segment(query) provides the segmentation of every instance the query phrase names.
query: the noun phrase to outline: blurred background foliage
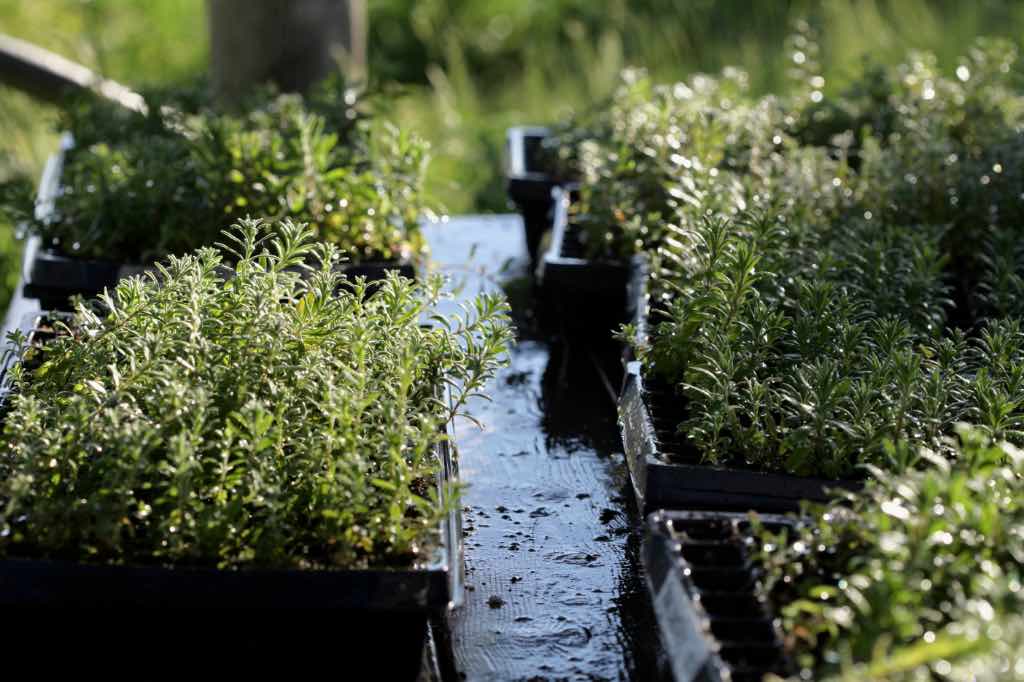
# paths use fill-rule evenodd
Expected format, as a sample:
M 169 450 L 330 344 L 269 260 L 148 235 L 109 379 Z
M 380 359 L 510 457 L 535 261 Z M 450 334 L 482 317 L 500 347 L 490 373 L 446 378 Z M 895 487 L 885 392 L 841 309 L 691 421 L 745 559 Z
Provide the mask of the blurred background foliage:
M 864 61 L 895 62 L 912 49 L 931 50 L 948 71 L 975 36 L 986 35 L 1018 39 L 1024 28 L 1024 3 L 1012 0 L 552 0 L 369 0 L 371 88 L 390 95 L 380 99 L 399 124 L 417 129 L 434 144 L 429 192 L 453 213 L 506 210 L 507 206 L 500 177 L 505 128 L 520 123 L 551 123 L 599 104 L 608 97 L 623 66 L 646 66 L 658 80 L 677 80 L 695 71 L 716 72 L 728 64 L 747 70 L 754 93 L 784 89 L 791 56 L 786 39 L 799 19 L 806 19 L 817 33 L 827 90 L 837 90 L 861 68 Z M 0 5 L 0 31 L 44 46 L 132 86 L 186 81 L 204 73 L 208 49 L 204 0 L 4 0 Z M 51 111 L 0 87 L 0 181 L 18 174 L 35 176 L 55 144 Z M 9 225 L 0 233 L 0 252 L 10 251 Z

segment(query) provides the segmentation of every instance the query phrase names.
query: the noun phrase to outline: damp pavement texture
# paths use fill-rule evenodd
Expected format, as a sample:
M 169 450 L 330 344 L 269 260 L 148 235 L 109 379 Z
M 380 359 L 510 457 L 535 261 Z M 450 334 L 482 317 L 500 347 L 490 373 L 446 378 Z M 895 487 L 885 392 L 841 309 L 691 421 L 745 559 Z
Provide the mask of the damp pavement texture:
M 595 357 L 603 357 L 613 386 L 618 386 L 621 370 L 606 345 L 571 344 L 538 331 L 532 320 L 534 301 L 522 225 L 517 216 L 458 217 L 426 228 L 436 267 L 453 277 L 460 299 L 482 290 L 504 289 L 512 302 L 519 336 L 508 366 L 489 389 L 493 401 L 473 404 L 474 415 L 485 425 L 482 429 L 464 420 L 456 425 L 461 475 L 468 487 L 463 492 L 467 599 L 454 615 L 452 632 L 457 670 L 467 680 L 655 680 L 664 678 L 663 658 L 640 564 L 640 522 L 631 498 L 612 398 L 594 367 Z

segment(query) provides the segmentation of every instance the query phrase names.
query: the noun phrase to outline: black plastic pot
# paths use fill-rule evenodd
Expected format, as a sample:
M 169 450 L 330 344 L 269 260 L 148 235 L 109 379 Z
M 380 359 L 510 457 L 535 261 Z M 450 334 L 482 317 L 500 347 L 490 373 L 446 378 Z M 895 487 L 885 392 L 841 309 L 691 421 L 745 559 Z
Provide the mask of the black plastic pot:
M 146 272 L 151 266 L 102 260 L 79 258 L 44 244 L 39 236 L 33 234 L 28 237 L 22 260 L 23 296 L 40 300 L 40 308 L 51 310 L 70 310 L 69 297 L 78 295 L 90 298 L 114 287 L 121 278 Z M 59 149 L 48 161 L 41 177 L 36 211 L 37 219 L 45 221 L 54 214 L 56 198 L 61 190 L 61 178 L 66 156 L 74 148 L 71 135 L 64 134 Z M 415 267 L 410 261 L 397 261 L 391 262 L 374 261 L 339 265 L 340 271 L 350 278 L 361 276 L 371 281 L 385 279 L 387 271 L 396 270 L 400 275 L 410 278 L 415 277 Z
M 450 612 L 464 601 L 464 552 L 461 507 L 455 504 L 439 526 L 441 543 L 421 566 L 400 569 L 334 570 L 227 570 L 139 565 L 96 565 L 67 561 L 6 558 L 0 561 L 0 607 L 65 607 L 95 609 L 313 609 L 324 611 L 325 618 L 308 619 L 309 627 L 300 620 L 272 621 L 257 632 L 247 634 L 247 646 L 264 638 L 268 647 L 295 636 L 290 627 L 303 632 L 303 647 L 312 648 L 318 641 L 331 656 L 379 656 L 372 664 L 382 679 L 416 679 L 424 659 L 424 645 L 451 644 L 447 629 Z M 440 502 L 446 505 L 460 478 L 452 424 L 446 426 L 448 440 L 437 445 L 436 454 L 441 464 L 435 483 Z M 55 334 L 46 328 L 57 312 L 28 315 L 20 327 L 31 345 L 45 344 Z M 433 651 L 435 661 L 440 659 L 442 668 L 451 668 L 452 651 Z M 17 358 L 7 357 L 0 380 L 4 395 L 8 390 L 8 369 Z M 153 646 L 166 644 L 155 640 Z
M 618 407 L 620 428 L 631 481 L 639 508 L 645 512 L 663 508 L 773 512 L 797 511 L 802 500 L 825 502 L 832 498 L 832 489 L 858 489 L 860 482 L 764 472 L 738 466 L 719 466 L 702 463 L 676 429 L 685 416 L 680 397 L 670 388 L 645 378 L 640 362 L 632 359 L 627 353 L 624 359 L 625 371 Z M 649 310 L 646 262 L 639 257 L 635 262 L 628 289 L 633 313 L 633 324 L 642 339 L 647 334 Z
M 550 132 L 546 127 L 518 126 L 508 129 L 506 136 L 506 178 L 508 195 L 522 216 L 529 255 L 535 261 L 544 233 L 551 229 L 552 213 L 552 189 L 560 183 L 544 170 L 539 158 L 541 146 Z
M 26 297 L 39 299 L 41 308 L 56 310 L 70 310 L 69 298 L 76 295 L 93 297 L 115 286 L 121 278 L 145 272 L 146 267 L 119 264 L 114 262 L 75 258 L 62 254 L 57 250 L 43 247 L 38 235 L 29 235 L 23 254 L 23 293 Z
M 794 672 L 783 651 L 781 632 L 759 585 L 760 569 L 751 560 L 738 528 L 749 521 L 746 514 L 659 511 L 648 516 L 642 554 L 646 576 L 669 665 L 676 682 L 759 682 L 768 672 L 784 676 Z M 768 526 L 790 525 L 791 521 L 782 517 L 764 516 L 761 520 Z
M 537 267 L 537 277 L 551 321 L 571 333 L 599 334 L 606 337 L 630 316 L 627 288 L 631 270 L 629 264 L 618 261 L 597 260 L 586 257 L 580 232 L 569 220 L 569 208 L 573 199 L 573 187 L 552 189 L 554 204 L 554 219 L 550 242 Z

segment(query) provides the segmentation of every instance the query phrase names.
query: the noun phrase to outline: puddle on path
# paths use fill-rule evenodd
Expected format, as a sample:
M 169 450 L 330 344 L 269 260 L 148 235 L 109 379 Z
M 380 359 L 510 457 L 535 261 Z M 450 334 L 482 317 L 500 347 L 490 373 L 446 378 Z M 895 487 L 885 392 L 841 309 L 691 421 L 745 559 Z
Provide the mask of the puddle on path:
M 629 491 L 612 401 L 592 367 L 588 348 L 567 347 L 530 329 L 529 284 L 522 227 L 516 216 L 455 217 L 449 223 L 428 226 L 427 233 L 438 267 L 454 276 L 467 296 L 483 288 L 504 287 L 513 299 L 521 330 L 510 364 L 491 387 L 492 403 L 477 403 L 474 413 L 486 426 L 483 430 L 465 421 L 457 427 L 461 473 L 469 486 L 464 492 L 467 586 L 466 602 L 456 615 L 453 635 L 458 669 L 469 680 L 651 680 L 660 678 L 660 643 L 639 563 L 639 523 Z

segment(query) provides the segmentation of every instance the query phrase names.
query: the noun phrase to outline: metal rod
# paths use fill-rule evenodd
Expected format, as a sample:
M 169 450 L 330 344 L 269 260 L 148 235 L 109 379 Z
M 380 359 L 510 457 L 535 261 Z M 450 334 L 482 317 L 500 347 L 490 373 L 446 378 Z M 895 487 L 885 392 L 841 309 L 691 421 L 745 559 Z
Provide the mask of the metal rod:
M 9 85 L 41 100 L 58 104 L 69 95 L 81 92 L 92 92 L 134 111 L 145 114 L 147 107 L 141 95 L 114 81 L 103 78 L 86 67 L 28 42 L 0 33 L 0 83 Z

